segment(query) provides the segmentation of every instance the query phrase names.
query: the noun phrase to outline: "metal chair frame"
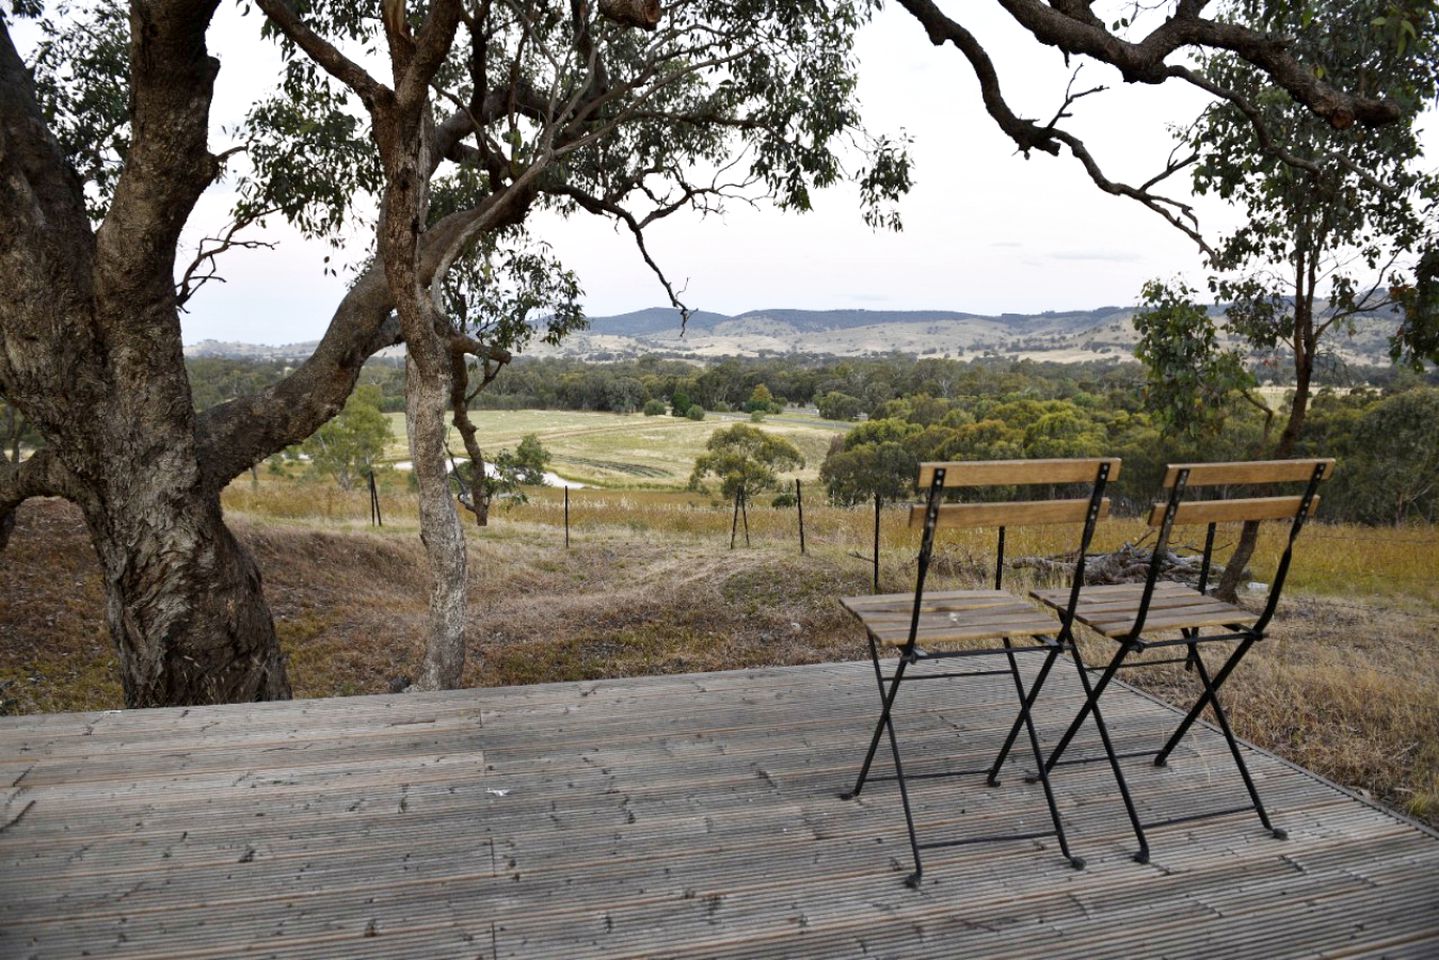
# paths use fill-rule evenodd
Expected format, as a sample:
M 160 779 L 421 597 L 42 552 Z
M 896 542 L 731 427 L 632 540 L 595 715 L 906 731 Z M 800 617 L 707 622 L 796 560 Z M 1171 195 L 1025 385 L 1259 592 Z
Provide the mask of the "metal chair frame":
M 1226 624 L 1225 632 L 1204 636 L 1199 627 L 1181 628 L 1179 639 L 1145 640 L 1142 636 L 1171 531 L 1188 482 L 1190 469 L 1180 467 L 1170 491 L 1133 628 L 1117 639 L 1116 651 L 1105 666 L 1085 666 L 1076 647 L 1071 646 L 1086 693 L 1085 702 L 1057 745 L 1038 769 L 1038 779 L 1046 780 L 1056 766 L 1110 760 L 1139 846 L 1133 859 L 1146 864 L 1151 854 L 1145 830 L 1253 811 L 1267 831 L 1279 840 L 1288 834 L 1274 825 L 1261 799 L 1217 693 L 1253 645 L 1264 639 L 1280 598 L 1292 560 L 1294 544 L 1311 511 L 1318 486 L 1333 461 L 1317 461 L 1291 524 L 1288 539 L 1262 612 L 1251 625 Z M 1248 794 L 1249 804 L 1142 823 L 1132 802 L 1125 778 L 1115 759 L 1150 757 L 1155 767 L 1166 767 L 1170 756 L 1207 706 L 1211 709 Z M 1158 752 L 1138 751 L 1115 755 L 1098 703 L 1120 669 L 1149 667 L 1180 662 L 1196 673 L 1202 687 L 1192 707 Z M 1084 722 L 1092 713 L 1106 750 L 1104 755 L 1065 760 L 1061 759 Z M 1237 643 L 1217 672 L 1211 675 L 1200 653 L 1200 644 Z M 1198 585 L 1201 595 L 1208 587 L 1217 521 L 1208 523 Z M 1124 662 L 1131 654 L 1173 646 L 1186 646 L 1185 656 L 1146 661 Z M 1003 763 L 1019 731 L 1015 723 L 995 763 L 996 769 Z M 1091 685 L 1087 674 L 1101 671 L 1098 681 Z M 1069 611 L 1072 617 L 1077 597 L 1071 596 Z
M 951 651 L 924 651 L 917 642 L 926 580 L 931 561 L 939 511 L 947 470 L 936 464 L 928 492 L 908 640 L 901 650 L 893 676 L 885 676 L 875 632 L 868 628 L 869 648 L 882 708 L 855 786 L 839 796 L 846 800 L 858 797 L 868 780 L 897 780 L 915 869 L 904 882 L 917 889 L 923 875 L 921 850 L 981 843 L 1056 837 L 1063 855 L 1075 869 L 1082 869 L 1085 862 L 1070 850 L 1032 717 L 1033 707 L 1056 659 L 1067 650 L 1077 658 L 1071 628 L 1082 582 L 1086 555 L 1097 523 L 1114 460 L 1106 459 L 1098 463 L 1083 527 L 1067 613 L 1055 623 L 1059 628 L 1053 636 L 1034 634 L 1035 647 L 1016 647 L 1009 636 L 1001 637 L 1003 646 Z M 901 684 L 909 681 L 1006 674 L 1013 678 L 1019 710 L 1006 747 L 994 764 L 984 769 L 905 775 L 892 714 Z M 998 774 L 1008 749 L 1021 728 L 1026 731 L 1053 826 L 1052 830 L 977 836 L 920 843 L 906 780 L 983 775 L 988 786 L 999 786 Z M 999 654 L 1006 656 L 1007 668 L 907 675 L 907 667 L 923 662 Z M 869 775 L 881 737 L 887 733 L 896 770 L 893 777 Z M 1045 659 L 1033 682 L 1026 690 L 1015 654 L 1044 651 Z M 994 589 L 1003 589 L 1005 526 L 998 526 Z M 1115 775 L 1119 775 L 1118 760 L 1113 759 Z

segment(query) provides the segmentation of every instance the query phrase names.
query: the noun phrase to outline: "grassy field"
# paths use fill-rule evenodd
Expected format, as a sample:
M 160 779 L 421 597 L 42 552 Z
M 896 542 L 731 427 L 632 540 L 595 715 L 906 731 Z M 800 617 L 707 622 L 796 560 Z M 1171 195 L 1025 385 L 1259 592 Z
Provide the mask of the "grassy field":
M 668 416 L 652 417 L 595 412 L 524 410 L 520 411 L 476 411 L 471 414 L 487 453 L 517 446 L 522 437 L 533 432 L 552 455 L 551 471 L 565 479 L 591 486 L 619 488 L 676 488 L 685 486 L 694 463 L 713 431 L 750 420 L 746 414 L 709 413 L 702 422 Z M 803 452 L 807 467 L 791 476 L 814 480 L 833 436 L 851 426 L 795 411 L 767 418 L 761 428 L 789 439 Z M 386 456 L 395 463 L 409 459 L 403 414 L 389 414 L 394 437 Z M 457 432 L 450 429 L 451 448 L 457 452 L 464 450 Z
M 806 484 L 806 556 L 799 553 L 797 512 L 758 496 L 747 517 L 751 546 L 730 550 L 731 504 L 681 488 L 710 432 L 746 418 L 714 416 L 701 421 L 591 413 L 524 411 L 477 415 L 488 448 L 513 447 L 526 432 L 540 435 L 560 476 L 596 486 L 571 492 L 571 549 L 565 549 L 561 490 L 532 488 L 525 503 L 501 502 L 484 530 L 467 523 L 471 561 L 470 661 L 464 683 L 477 686 L 853 659 L 866 655 L 862 632 L 838 609 L 837 596 L 870 592 L 873 512 L 828 506 L 815 483 Z M 1276 625 L 1227 688 L 1226 700 L 1240 735 L 1406 812 L 1439 824 L 1439 623 L 1439 528 L 1377 528 L 1324 524 L 1321 515 L 1304 533 Z M 427 590 L 424 555 L 418 542 L 415 497 L 403 472 L 387 471 L 380 478 L 385 527 L 371 528 L 367 491 L 344 492 L 298 463 L 231 484 L 223 504 L 240 537 L 257 555 L 297 696 L 333 696 L 384 692 L 419 664 Z M 120 707 L 114 654 L 102 623 L 105 595 L 79 513 L 56 501 L 25 505 L 0 578 L 0 713 Z M 932 572 L 935 587 L 980 585 L 991 578 L 992 531 L 945 533 Z M 880 589 L 912 589 L 917 536 L 901 507 L 881 512 Z M 830 439 L 843 425 L 787 414 L 764 424 L 801 444 L 811 481 Z M 1034 528 L 1010 531 L 1008 557 L 1054 557 L 1072 548 L 1070 531 Z M 1161 697 L 1187 703 L 1194 678 L 1181 669 L 1161 668 L 1130 676 Z M 1094 547 L 1101 551 L 1139 540 L 1148 530 L 1138 519 L 1116 518 L 1101 524 Z M 1284 532 L 1271 524 L 1251 567 L 1254 580 L 1270 580 Z M 1017 591 L 1037 582 L 1022 565 L 1007 576 Z M 1105 657 L 1108 640 L 1085 640 L 1091 658 Z M 1180 528 L 1177 543 L 1192 543 L 1203 531 Z M 390 453 L 403 459 L 402 439 Z

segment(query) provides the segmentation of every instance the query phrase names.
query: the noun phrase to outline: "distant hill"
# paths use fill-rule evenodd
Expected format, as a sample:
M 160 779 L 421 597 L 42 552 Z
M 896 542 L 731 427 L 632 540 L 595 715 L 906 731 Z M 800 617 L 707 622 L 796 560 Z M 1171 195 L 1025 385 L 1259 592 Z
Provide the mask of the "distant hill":
M 654 354 L 692 359 L 793 354 L 860 356 L 896 353 L 952 357 L 999 356 L 1068 362 L 1129 358 L 1138 339 L 1132 324 L 1133 307 L 1108 306 L 1087 310 L 991 315 L 951 311 L 833 310 L 765 309 L 730 315 L 704 311 L 693 312 L 682 330 L 679 311 L 659 306 L 618 315 L 590 317 L 589 329 L 571 335 L 558 348 L 535 344 L 525 352 L 535 356 L 569 356 L 604 361 Z M 1330 343 L 1336 359 L 1347 364 L 1370 365 L 1387 363 L 1388 337 L 1394 329 L 1393 317 L 1361 317 L 1353 338 L 1336 338 Z M 186 355 L 300 361 L 314 351 L 314 342 L 273 347 L 208 340 L 186 347 Z M 391 348 L 384 354 L 399 356 L 403 348 Z

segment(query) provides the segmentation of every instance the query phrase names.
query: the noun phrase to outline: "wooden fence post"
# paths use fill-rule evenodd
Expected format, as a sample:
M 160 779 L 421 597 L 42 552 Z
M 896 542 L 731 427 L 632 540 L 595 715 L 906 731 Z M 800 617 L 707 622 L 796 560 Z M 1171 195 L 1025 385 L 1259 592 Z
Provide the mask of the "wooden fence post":
M 566 484 L 564 487 L 564 538 L 566 550 L 570 548 L 570 520 L 569 497 L 569 488 Z
M 802 490 L 801 481 L 797 477 L 795 480 L 795 488 L 798 513 L 800 551 L 803 556 L 806 552 Z
M 879 593 L 880 547 L 881 495 L 877 492 L 875 496 L 875 504 L 873 550 L 873 593 Z
M 744 530 L 746 538 L 746 547 L 751 546 L 747 512 L 747 493 L 744 487 L 741 487 L 739 492 L 740 496 L 740 504 Z

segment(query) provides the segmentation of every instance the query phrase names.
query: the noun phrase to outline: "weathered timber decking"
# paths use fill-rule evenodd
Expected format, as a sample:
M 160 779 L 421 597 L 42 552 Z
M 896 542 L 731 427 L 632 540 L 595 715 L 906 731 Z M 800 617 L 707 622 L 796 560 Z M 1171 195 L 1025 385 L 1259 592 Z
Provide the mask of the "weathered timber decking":
M 278 704 L 0 718 L 0 957 L 296 957 L 1146 957 L 1439 957 L 1439 838 L 1257 750 L 1249 763 L 1287 841 L 1273 840 L 1246 814 L 1154 831 L 1152 864 L 1131 862 L 1133 840 L 1103 765 L 1062 767 L 1055 782 L 1074 846 L 1090 867 L 1073 872 L 1048 840 L 929 850 L 921 892 L 903 887 L 909 857 L 894 783 L 872 783 L 856 803 L 835 797 L 851 781 L 876 710 L 870 665 L 837 665 Z M 1013 714 L 1011 681 L 1006 677 L 906 685 L 899 719 L 912 773 L 984 765 Z M 927 840 L 993 831 L 1001 815 L 1047 829 L 1042 792 L 1020 776 L 1026 760 L 1017 749 L 1001 788 L 985 789 L 979 777 L 912 781 Z M 1199 728 L 1165 770 L 1127 761 L 1146 819 L 1237 804 L 1244 796 L 1218 734 Z M 1156 744 L 1178 717 L 1167 708 L 1128 690 L 1113 691 L 1104 708 L 1121 750 Z M 1076 707 L 1074 671 L 1057 671 L 1037 716 L 1052 739 Z

